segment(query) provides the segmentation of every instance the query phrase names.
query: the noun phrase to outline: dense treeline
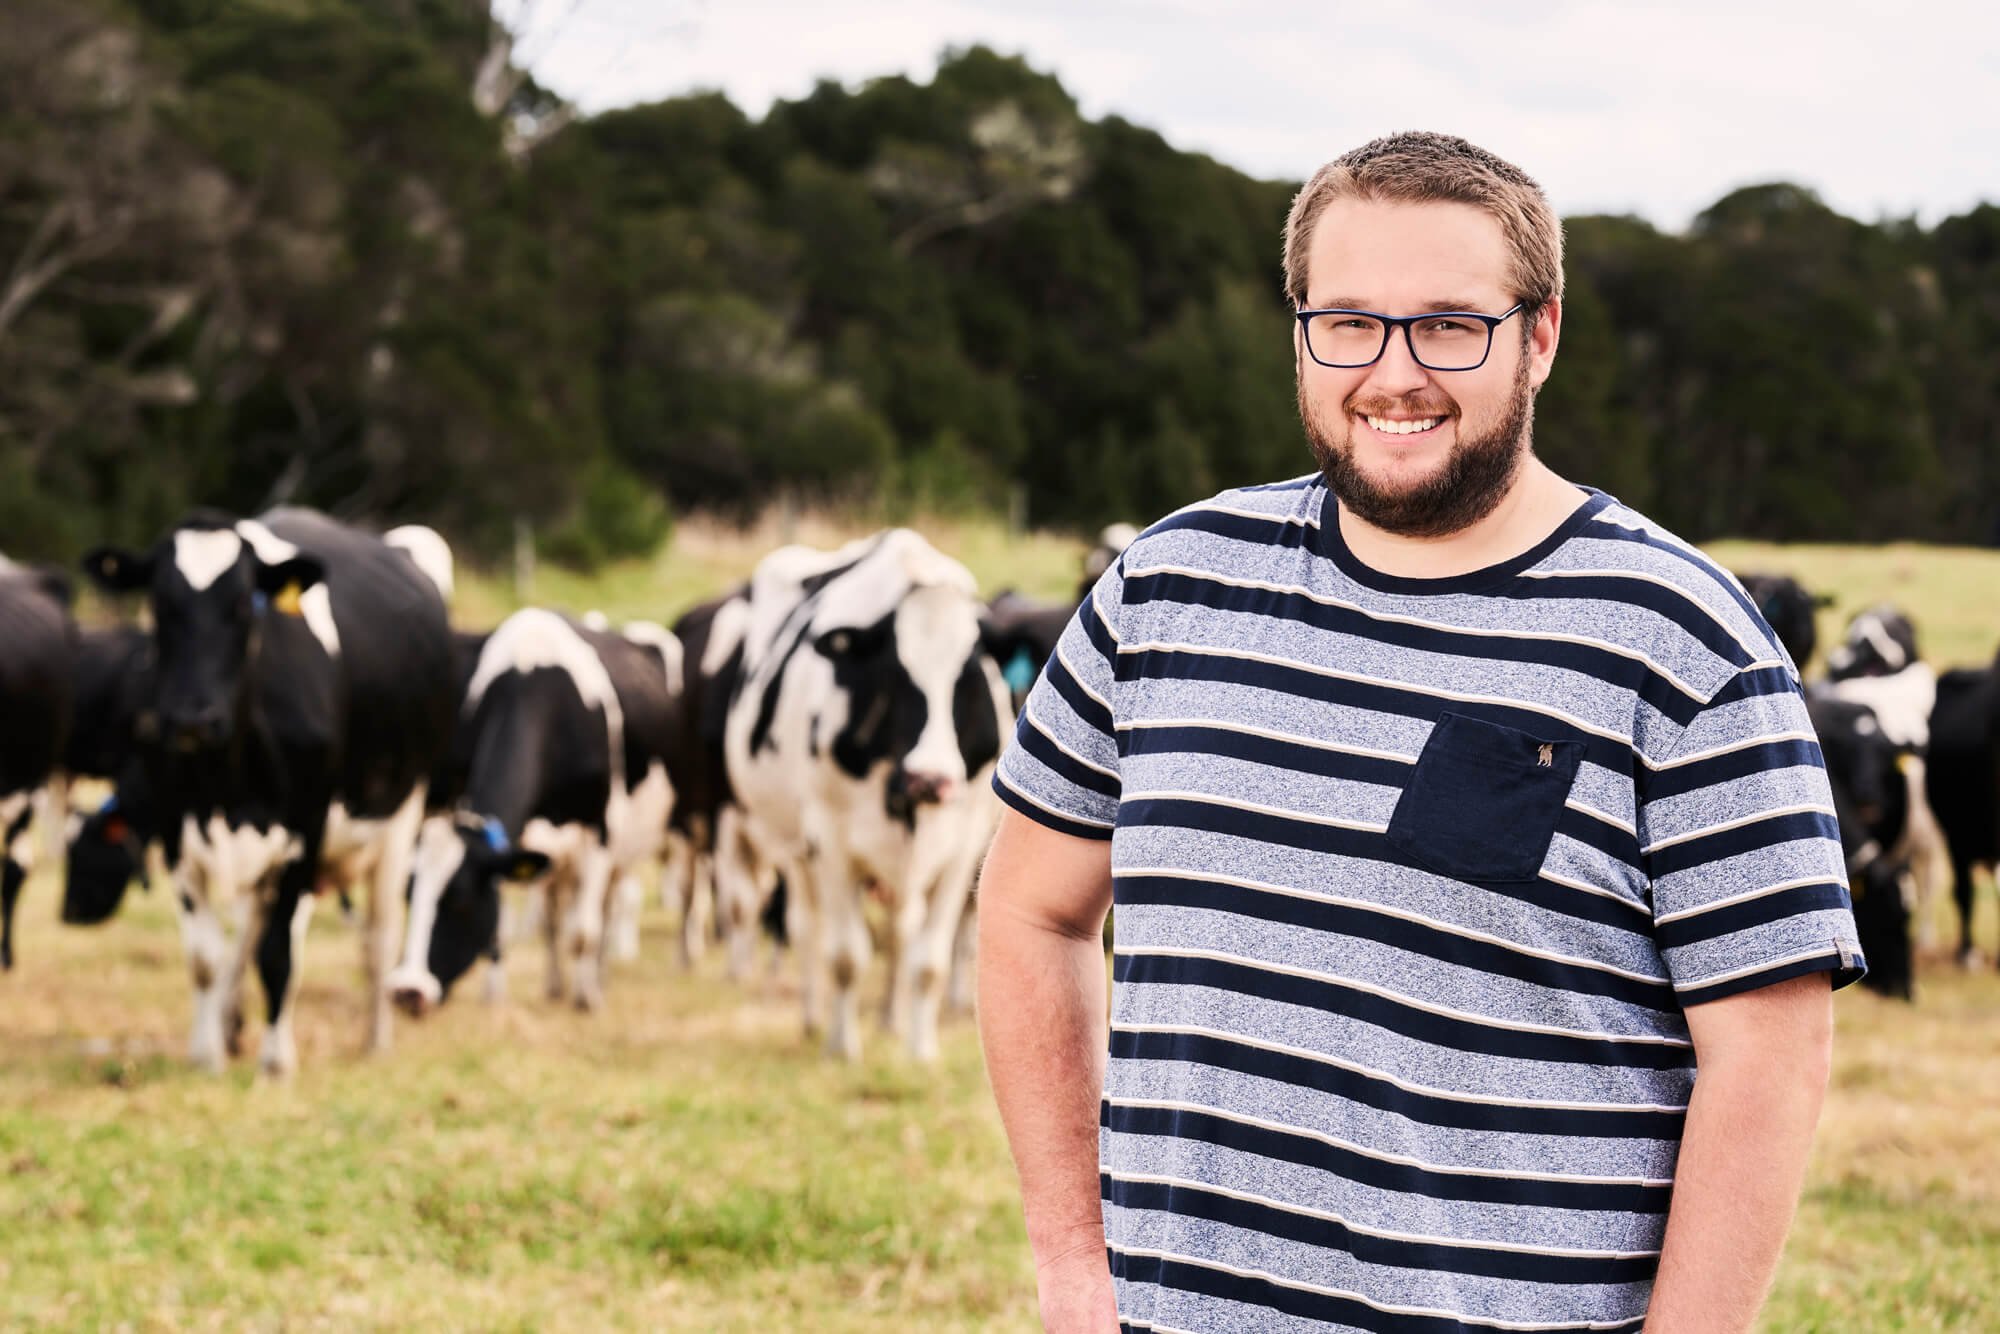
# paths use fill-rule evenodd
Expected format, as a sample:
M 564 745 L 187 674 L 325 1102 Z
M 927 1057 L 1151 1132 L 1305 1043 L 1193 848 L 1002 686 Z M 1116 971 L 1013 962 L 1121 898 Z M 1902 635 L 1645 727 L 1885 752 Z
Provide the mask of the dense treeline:
M 585 561 L 651 546 L 675 509 L 756 506 L 783 488 L 811 500 L 999 509 L 1018 484 L 1035 522 L 1073 524 L 1155 514 L 1220 486 L 1304 470 L 1276 264 L 1289 183 L 1256 181 L 1114 117 L 1088 122 L 1056 79 L 980 48 L 950 55 L 928 85 L 891 77 L 852 91 L 828 84 L 754 122 L 719 95 L 693 96 L 581 120 L 520 72 L 479 0 L 0 0 L 0 550 L 58 557 L 97 537 L 145 538 L 193 502 L 248 510 L 290 499 L 358 517 L 427 518 L 473 549 L 495 550 L 526 516 L 554 555 Z M 1988 540 L 2000 515 L 2000 211 L 1987 205 L 1932 228 L 1844 219 L 1799 187 L 1776 184 L 1731 193 L 1678 236 L 1629 218 L 1570 218 L 1570 291 L 1561 362 L 1538 410 L 1538 446 L 1562 472 L 1602 486 L 1694 537 Z

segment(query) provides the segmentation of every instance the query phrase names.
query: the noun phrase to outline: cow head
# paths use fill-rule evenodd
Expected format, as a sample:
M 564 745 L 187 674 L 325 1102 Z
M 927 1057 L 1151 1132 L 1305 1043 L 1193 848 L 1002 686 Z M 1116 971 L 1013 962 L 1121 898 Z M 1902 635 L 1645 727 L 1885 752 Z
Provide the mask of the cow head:
M 1809 715 L 1818 736 L 1850 867 L 1856 873 L 1901 837 L 1908 810 L 1908 783 L 1900 764 L 1902 753 L 1883 731 L 1873 711 L 1864 705 L 1821 695 L 1809 701 Z
M 68 925 L 96 925 L 116 914 L 131 880 L 143 877 L 144 857 L 142 840 L 116 794 L 90 816 L 78 818 L 76 828 L 68 840 L 66 875 L 61 920 Z
M 830 741 L 830 754 L 842 770 L 859 779 L 885 763 L 888 768 L 887 804 L 891 814 L 908 822 L 920 806 L 951 800 L 963 790 L 970 774 L 997 750 L 997 731 L 981 646 L 980 605 L 968 591 L 949 583 L 912 586 L 888 614 L 868 623 L 837 625 L 817 632 L 812 645 L 830 664 L 847 713 Z M 995 733 L 988 747 L 983 732 Z
M 112 592 L 147 592 L 154 621 L 157 659 L 157 703 L 162 742 L 183 752 L 219 749 L 230 742 L 259 617 L 267 610 L 304 615 L 325 644 L 331 631 L 331 616 L 325 600 L 322 563 L 253 520 L 234 521 L 212 514 L 197 514 L 176 527 L 147 554 L 103 546 L 84 556 L 84 569 L 101 587 Z
M 480 956 L 491 952 L 497 941 L 503 884 L 531 882 L 547 873 L 551 860 L 544 854 L 515 846 L 497 820 L 460 813 L 456 818 L 427 820 L 420 836 L 409 886 L 409 910 L 404 958 L 387 980 L 392 1000 L 415 1017 L 444 1000 L 450 990 Z
M 1907 617 L 1892 607 L 1882 606 L 1864 610 L 1852 619 L 1841 643 L 1828 654 L 1829 675 L 1834 681 L 1857 677 L 1895 675 L 1919 660 L 1914 627 Z

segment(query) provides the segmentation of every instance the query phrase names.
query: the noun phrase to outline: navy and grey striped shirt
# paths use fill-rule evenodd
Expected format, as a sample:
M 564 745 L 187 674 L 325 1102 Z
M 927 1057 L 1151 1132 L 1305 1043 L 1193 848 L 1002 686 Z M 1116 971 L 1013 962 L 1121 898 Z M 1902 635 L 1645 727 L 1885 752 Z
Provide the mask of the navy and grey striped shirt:
M 1694 1064 L 1683 1008 L 1816 970 L 1850 983 L 1862 971 L 1829 787 L 1791 662 L 1738 584 L 1700 553 L 1599 492 L 1535 549 L 1501 565 L 1446 580 L 1389 577 L 1362 565 L 1342 544 L 1325 484 L 1317 476 L 1221 494 L 1152 526 L 1096 585 L 1032 693 L 994 781 L 1003 800 L 1045 826 L 1112 842 L 1116 937 L 1108 1071 L 1101 1109 L 1101 1181 L 1111 1264 L 1126 1330 L 1638 1330 L 1657 1263 Z

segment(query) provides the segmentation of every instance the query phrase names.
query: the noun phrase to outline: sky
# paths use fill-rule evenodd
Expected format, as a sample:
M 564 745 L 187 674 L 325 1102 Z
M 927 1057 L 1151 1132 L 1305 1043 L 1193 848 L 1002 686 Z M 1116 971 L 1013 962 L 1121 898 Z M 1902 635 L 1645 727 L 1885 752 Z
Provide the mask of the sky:
M 1913 215 L 1928 225 L 1981 201 L 2000 203 L 2000 6 L 1985 3 L 1717 0 L 1416 4 L 1281 0 L 876 0 L 863 4 L 800 0 L 495 0 L 503 20 L 526 20 L 517 53 L 542 82 L 589 112 L 716 88 L 753 116 L 829 77 L 851 85 L 894 72 L 926 81 L 945 47 L 983 43 L 1057 75 L 1090 119 L 1116 114 L 1255 176 L 1298 180 L 1341 151 L 1392 130 L 1429 129 L 1458 134 L 1518 164 L 1541 182 L 1561 214 L 1633 213 L 1674 231 L 1736 186 L 1782 179 L 1807 185 L 1839 211 L 1868 221 Z

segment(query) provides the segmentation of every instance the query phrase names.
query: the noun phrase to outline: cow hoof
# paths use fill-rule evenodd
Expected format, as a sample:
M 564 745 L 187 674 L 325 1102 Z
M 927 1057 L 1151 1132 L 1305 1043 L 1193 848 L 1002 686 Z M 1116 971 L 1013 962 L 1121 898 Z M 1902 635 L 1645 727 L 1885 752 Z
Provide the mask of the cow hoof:
M 574 1008 L 580 1013 L 594 1013 L 602 1007 L 602 996 L 589 992 L 579 992 L 574 999 Z
M 224 1048 L 229 1059 L 239 1057 L 243 1054 L 243 1034 L 245 1030 L 245 1022 L 241 1010 L 230 1013 L 225 1022 Z
M 406 1015 L 413 1019 L 422 1019 L 429 1011 L 429 1001 L 420 990 L 410 987 L 392 989 L 390 996 L 393 1004 Z
M 222 1051 L 200 1047 L 192 1047 L 189 1054 L 190 1064 L 197 1070 L 210 1075 L 219 1075 L 225 1072 L 227 1061 Z
M 1984 959 L 1981 951 L 1975 947 L 1968 947 L 1960 951 L 1958 958 L 1958 963 L 1962 970 L 1973 971 L 1983 966 Z

